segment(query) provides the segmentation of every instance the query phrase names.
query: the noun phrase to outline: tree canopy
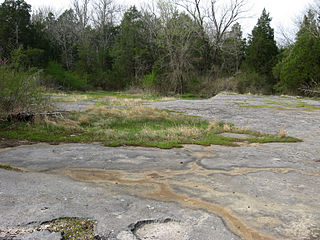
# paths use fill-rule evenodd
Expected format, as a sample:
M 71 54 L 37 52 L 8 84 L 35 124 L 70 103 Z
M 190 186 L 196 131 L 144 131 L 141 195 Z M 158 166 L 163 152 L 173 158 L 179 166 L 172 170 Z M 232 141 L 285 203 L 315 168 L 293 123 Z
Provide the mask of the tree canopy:
M 318 6 L 308 12 L 302 22 L 295 42 L 283 49 L 278 49 L 271 23 L 272 18 L 265 8 L 247 40 L 242 37 L 242 27 L 237 21 L 246 15 L 246 0 L 231 0 L 222 7 L 215 1 L 179 1 L 159 0 L 153 7 L 139 9 L 133 6 L 124 10 L 113 0 L 93 0 L 73 1 L 73 6 L 59 14 L 49 9 L 39 9 L 31 14 L 31 6 L 24 0 L 5 0 L 0 6 L 0 65 L 9 65 L 15 68 L 26 70 L 30 68 L 44 69 L 43 78 L 52 85 L 68 89 L 88 89 L 123 90 L 132 87 L 141 88 L 163 93 L 184 93 L 188 92 L 210 96 L 222 90 L 230 90 L 244 92 L 267 93 L 281 92 L 290 93 L 305 93 L 319 86 L 320 78 L 320 39 Z

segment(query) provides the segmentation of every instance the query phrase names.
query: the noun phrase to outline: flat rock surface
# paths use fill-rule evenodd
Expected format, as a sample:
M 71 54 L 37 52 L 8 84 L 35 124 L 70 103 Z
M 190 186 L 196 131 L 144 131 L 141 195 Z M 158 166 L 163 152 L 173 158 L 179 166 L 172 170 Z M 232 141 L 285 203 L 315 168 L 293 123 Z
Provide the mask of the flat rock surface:
M 108 148 L 98 144 L 68 144 L 54 145 L 40 144 L 8 148 L 0 150 L 0 163 L 22 168 L 23 172 L 0 170 L 0 239 L 12 239 L 3 229 L 32 227 L 62 217 L 72 217 L 93 219 L 97 221 L 96 234 L 105 239 L 223 239 L 296 239 L 311 240 L 320 239 L 320 118 L 319 101 L 282 97 L 269 97 L 221 94 L 211 99 L 194 101 L 175 101 L 150 103 L 151 106 L 180 111 L 207 119 L 231 122 L 238 126 L 269 133 L 277 133 L 281 129 L 290 135 L 304 140 L 298 143 L 245 144 L 238 147 L 186 145 L 184 148 L 167 150 L 129 147 Z M 42 239 L 59 239 L 61 235 L 52 235 L 46 232 L 24 234 L 25 239 L 31 236 L 42 236 Z

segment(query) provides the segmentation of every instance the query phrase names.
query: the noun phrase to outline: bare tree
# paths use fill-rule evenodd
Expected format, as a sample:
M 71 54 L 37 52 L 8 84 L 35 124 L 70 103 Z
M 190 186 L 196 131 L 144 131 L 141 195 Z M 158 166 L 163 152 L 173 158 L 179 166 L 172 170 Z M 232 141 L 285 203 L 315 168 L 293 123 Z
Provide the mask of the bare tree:
M 90 20 L 89 13 L 89 6 L 90 0 L 80 0 L 82 1 L 77 0 L 73 0 L 73 6 L 74 12 L 79 22 L 80 26 L 82 29 L 83 31 L 88 25 Z
M 93 4 L 94 9 L 93 18 L 93 22 L 96 28 L 101 29 L 102 29 L 107 25 L 114 25 L 115 20 L 117 15 L 120 11 L 121 10 L 120 6 L 116 5 L 114 1 L 115 0 L 96 0 Z
M 279 37 L 279 39 L 278 39 L 280 47 L 284 47 L 285 48 L 293 45 L 294 44 L 296 35 L 298 31 L 298 27 L 289 29 L 287 27 L 286 30 L 283 26 L 279 26 L 278 29 L 279 29 L 277 33 L 278 33 Z
M 49 14 L 48 18 L 47 27 L 47 31 L 51 39 L 54 43 L 56 45 L 60 48 L 62 55 L 62 60 L 64 64 L 68 70 L 72 69 L 76 57 L 75 50 L 76 46 L 79 40 L 79 36 L 78 25 L 76 18 L 72 9 L 67 10 L 56 19 L 53 14 Z
M 163 59 L 162 66 L 165 70 L 165 78 L 168 83 L 165 87 L 170 89 L 165 90 L 171 90 L 182 93 L 185 89 L 185 85 L 194 75 L 194 68 L 193 64 L 197 61 L 193 56 L 194 44 L 198 36 L 196 32 L 198 27 L 190 17 L 183 13 L 179 13 L 175 6 L 168 1 L 159 1 L 158 7 L 160 12 L 160 18 L 159 16 L 160 26 L 157 41 L 158 47 L 163 50 Z
M 50 6 L 44 6 L 34 10 L 33 11 L 33 12 L 31 20 L 33 22 L 44 22 L 49 15 L 52 14 L 56 16 L 59 16 L 61 13 L 62 12 L 58 11 Z
M 177 0 L 176 4 L 185 9 L 194 19 L 206 32 L 209 38 L 211 44 L 212 50 L 212 57 L 214 64 L 216 60 L 217 54 L 223 43 L 224 37 L 228 30 L 232 26 L 241 19 L 245 17 L 245 15 L 248 11 L 247 4 L 247 0 L 229 0 L 229 3 L 223 4 L 218 0 L 211 0 L 206 2 L 201 0 Z

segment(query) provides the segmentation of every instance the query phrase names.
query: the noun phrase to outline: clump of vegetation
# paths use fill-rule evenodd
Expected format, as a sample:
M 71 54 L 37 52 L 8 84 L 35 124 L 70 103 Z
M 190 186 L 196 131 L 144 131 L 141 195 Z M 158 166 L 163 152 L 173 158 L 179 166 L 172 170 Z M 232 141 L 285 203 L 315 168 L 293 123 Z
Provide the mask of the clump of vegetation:
M 82 76 L 81 78 L 79 75 L 69 72 L 64 69 L 62 65 L 56 62 L 50 62 L 45 70 L 46 77 L 50 82 L 50 78 L 52 78 L 52 82 L 57 84 L 57 85 L 69 90 L 84 90 L 89 88 L 86 79 Z
M 0 169 L 2 169 L 10 171 L 22 171 L 20 169 L 13 167 L 9 165 L 6 165 L 0 164 Z
M 295 44 L 290 48 L 286 49 L 283 54 L 282 58 L 274 69 L 274 75 L 280 80 L 276 87 L 277 91 L 295 94 L 301 94 L 313 96 L 319 96 L 320 78 L 320 66 L 319 62 L 320 52 L 320 42 L 319 33 L 320 25 L 318 13 L 314 11 L 310 10 L 305 16 L 300 25 L 300 29 L 297 35 Z
M 7 66 L 0 66 L 0 117 L 5 118 L 11 114 L 16 114 L 22 112 L 34 112 L 41 111 L 48 107 L 48 99 L 43 96 L 43 88 L 40 86 L 39 73 L 35 73 L 31 71 L 18 70 L 11 68 Z
M 94 235 L 94 231 L 95 221 L 86 219 L 68 218 L 61 218 L 51 222 L 49 227 L 48 230 L 55 232 L 61 232 L 64 240 L 92 240 L 96 239 Z
M 253 142 L 290 142 L 299 141 L 298 139 L 287 137 L 283 138 L 276 135 L 269 135 L 247 130 L 242 130 L 235 127 L 231 124 L 216 122 L 211 122 L 195 117 L 172 113 L 166 110 L 162 110 L 141 106 L 135 106 L 128 108 L 108 108 L 104 106 L 94 106 L 84 112 L 75 112 L 62 119 L 51 120 L 45 119 L 36 123 L 25 123 L 21 122 L 11 123 L 0 123 L 0 136 L 8 138 L 23 139 L 34 141 L 55 142 L 100 142 L 108 146 L 121 146 L 125 145 L 136 146 L 144 146 L 164 148 L 182 147 L 182 144 L 192 144 L 209 145 L 214 144 L 221 145 L 236 146 L 236 142 L 244 141 Z M 256 137 L 246 139 L 241 139 L 222 136 L 223 132 L 240 133 L 249 134 Z

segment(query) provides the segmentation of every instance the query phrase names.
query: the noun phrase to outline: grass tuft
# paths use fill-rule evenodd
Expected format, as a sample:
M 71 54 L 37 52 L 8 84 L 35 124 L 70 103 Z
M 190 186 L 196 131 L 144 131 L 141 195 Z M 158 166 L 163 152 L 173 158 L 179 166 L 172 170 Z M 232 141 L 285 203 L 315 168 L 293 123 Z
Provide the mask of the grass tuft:
M 286 138 L 287 136 L 287 132 L 284 128 L 280 128 L 278 135 L 279 138 Z

